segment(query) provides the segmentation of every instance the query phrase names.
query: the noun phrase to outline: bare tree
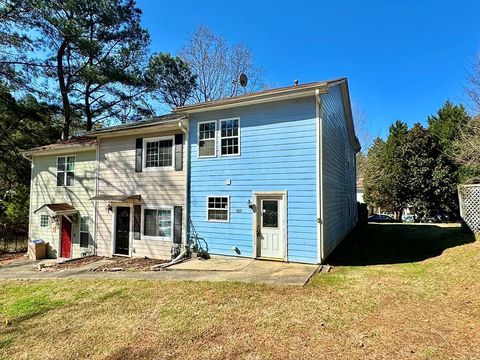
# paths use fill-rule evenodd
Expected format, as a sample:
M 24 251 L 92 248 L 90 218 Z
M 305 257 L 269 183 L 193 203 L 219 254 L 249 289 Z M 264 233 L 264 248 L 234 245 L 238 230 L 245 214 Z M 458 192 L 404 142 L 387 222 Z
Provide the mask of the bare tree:
M 186 44 L 180 50 L 179 55 L 190 67 L 197 79 L 197 87 L 193 94 L 193 101 L 198 102 L 209 101 L 221 98 L 235 96 L 239 94 L 257 91 L 262 88 L 263 84 L 262 79 L 263 73 L 262 69 L 254 65 L 252 51 L 243 43 L 229 45 L 223 37 L 214 33 L 204 26 L 200 26 L 196 30 L 188 39 Z M 248 84 L 245 90 L 240 86 L 238 79 L 241 73 L 245 73 L 249 79 Z
M 453 147 L 454 160 L 463 167 L 470 170 L 465 180 L 470 181 L 476 181 L 480 180 L 478 170 L 480 166 L 480 116 L 476 116 L 471 119 L 460 132 L 459 138 L 454 142 Z
M 354 122 L 355 132 L 363 150 L 366 152 L 372 143 L 373 139 L 372 135 L 369 128 L 368 119 L 367 113 L 357 104 L 353 104 L 352 109 Z
M 476 58 L 468 75 L 467 82 L 466 92 L 471 102 L 473 114 L 480 114 L 480 53 Z

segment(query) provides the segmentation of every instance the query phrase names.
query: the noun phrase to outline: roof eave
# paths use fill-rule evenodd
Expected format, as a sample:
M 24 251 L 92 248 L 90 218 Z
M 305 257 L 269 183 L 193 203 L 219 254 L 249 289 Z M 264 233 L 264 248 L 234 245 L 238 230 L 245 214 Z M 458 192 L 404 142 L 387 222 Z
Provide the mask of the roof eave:
M 273 93 L 261 94 L 254 94 L 241 98 L 233 98 L 230 100 L 224 100 L 219 102 L 215 101 L 202 103 L 188 106 L 179 107 L 174 110 L 175 112 L 182 113 L 191 114 L 206 111 L 217 110 L 241 106 L 251 105 L 275 101 L 278 101 L 298 98 L 310 96 L 314 96 L 316 90 L 319 90 L 321 94 L 326 94 L 328 91 L 328 85 L 327 81 L 322 83 L 317 83 L 307 86 L 298 88 L 292 88 Z
M 179 113 L 179 117 L 173 119 L 143 124 L 126 126 L 121 128 L 101 129 L 102 130 L 90 131 L 84 135 L 93 138 L 98 138 L 112 136 L 116 136 L 122 134 L 128 135 L 129 132 L 134 132 L 139 130 L 158 127 L 159 128 L 165 127 L 165 125 L 171 125 L 180 122 L 188 120 L 188 116 L 181 116 Z
M 40 155 L 49 155 L 69 152 L 72 151 L 78 152 L 79 151 L 85 151 L 94 150 L 96 146 L 96 143 L 89 144 L 67 144 L 57 147 L 53 149 L 46 148 L 38 149 L 32 149 L 19 152 L 22 156 L 28 159 L 35 155 L 39 156 Z

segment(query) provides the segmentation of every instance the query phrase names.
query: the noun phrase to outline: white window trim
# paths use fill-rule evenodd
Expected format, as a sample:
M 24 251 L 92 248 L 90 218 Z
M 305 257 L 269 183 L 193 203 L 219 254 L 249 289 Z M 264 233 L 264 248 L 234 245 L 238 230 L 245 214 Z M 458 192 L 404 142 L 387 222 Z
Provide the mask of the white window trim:
M 141 240 L 149 240 L 164 241 L 173 242 L 174 228 L 174 210 L 173 206 L 156 206 L 152 205 L 150 206 L 142 206 L 141 213 Z M 144 235 L 145 214 L 145 210 L 170 210 L 171 214 L 171 235 L 170 237 L 160 236 L 150 236 Z
M 197 127 L 197 158 L 201 159 L 210 158 L 216 158 L 217 156 L 217 135 L 218 125 L 216 120 L 210 120 L 208 121 L 204 121 L 198 122 Z M 200 125 L 202 124 L 206 124 L 209 123 L 214 123 L 215 128 L 214 131 L 214 138 L 208 140 L 213 140 L 214 142 L 214 155 L 208 155 L 200 156 L 200 143 L 199 145 L 200 139 Z
M 50 222 L 50 218 L 49 215 L 44 214 L 40 214 L 39 217 L 39 227 L 42 228 L 48 228 L 49 222 Z M 42 216 L 47 216 L 48 221 L 47 225 L 43 226 L 42 223 Z
M 68 187 L 68 188 L 75 187 L 76 183 L 76 176 L 77 166 L 76 155 L 66 155 L 62 156 L 57 156 L 55 167 L 55 183 L 57 188 Z M 73 157 L 74 159 L 74 165 L 75 167 L 73 172 L 74 174 L 74 178 L 73 185 L 66 185 L 67 183 L 67 158 L 69 157 Z M 64 182 L 64 184 L 62 185 L 57 185 L 58 165 L 58 159 L 60 158 L 64 158 L 65 160 Z
M 80 235 L 79 240 L 79 245 L 81 241 L 81 234 L 83 233 L 87 233 L 88 235 L 87 247 L 88 247 L 90 242 L 90 225 L 91 221 L 90 220 L 90 216 L 81 216 L 80 218 L 79 231 Z M 82 218 L 87 218 L 87 223 L 88 231 L 84 231 L 81 226 L 82 224 Z M 87 248 L 86 247 L 82 247 L 85 248 Z
M 220 223 L 229 223 L 230 221 L 230 196 L 226 195 L 207 195 L 206 200 L 206 220 L 207 222 Z M 209 198 L 216 198 L 214 197 L 221 198 L 223 197 L 227 198 L 227 220 L 209 220 L 209 209 L 210 211 L 209 204 Z M 213 208 L 210 210 L 223 210 L 225 209 L 221 209 Z
M 142 153 L 142 170 L 145 171 L 165 171 L 165 170 L 169 171 L 174 170 L 175 166 L 175 144 L 174 137 L 173 135 L 171 136 L 167 136 L 148 138 L 144 138 L 143 140 Z M 171 140 L 172 142 L 172 162 L 170 166 L 148 167 L 146 167 L 146 152 L 147 148 L 146 144 L 149 142 L 154 142 L 161 141 L 164 140 Z
M 218 144 L 219 148 L 219 157 L 237 157 L 241 155 L 241 128 L 240 117 L 232 117 L 234 118 L 230 118 L 220 119 L 218 121 L 218 130 L 219 134 L 218 138 L 219 138 Z M 236 136 L 231 136 L 222 138 L 221 133 L 221 126 L 222 122 L 226 121 L 230 121 L 231 120 L 238 120 L 238 135 Z M 221 143 L 222 139 L 226 139 L 235 138 L 237 137 L 238 139 L 238 154 L 232 154 L 222 155 Z

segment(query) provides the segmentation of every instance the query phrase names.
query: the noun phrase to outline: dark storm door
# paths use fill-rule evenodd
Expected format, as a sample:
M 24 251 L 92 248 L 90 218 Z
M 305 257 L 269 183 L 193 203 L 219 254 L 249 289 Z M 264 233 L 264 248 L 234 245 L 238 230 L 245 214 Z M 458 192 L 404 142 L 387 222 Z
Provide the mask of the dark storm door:
M 129 244 L 130 222 L 130 207 L 116 207 L 116 223 L 115 246 L 115 254 L 122 255 L 129 255 Z

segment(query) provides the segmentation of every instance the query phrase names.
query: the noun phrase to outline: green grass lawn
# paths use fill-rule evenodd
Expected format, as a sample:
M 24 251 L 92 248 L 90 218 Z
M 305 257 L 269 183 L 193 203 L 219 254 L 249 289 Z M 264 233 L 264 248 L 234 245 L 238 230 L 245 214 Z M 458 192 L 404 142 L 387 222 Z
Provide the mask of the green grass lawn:
M 335 267 L 331 273 L 316 275 L 305 288 L 229 283 L 86 280 L 22 281 L 0 282 L 0 359 L 204 359 L 290 359 L 432 359 L 480 359 L 480 244 L 454 227 L 440 227 L 432 225 L 370 225 L 347 238 L 329 260 Z

